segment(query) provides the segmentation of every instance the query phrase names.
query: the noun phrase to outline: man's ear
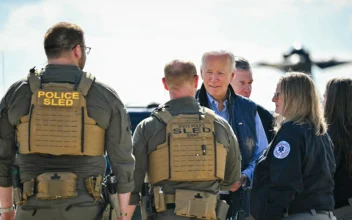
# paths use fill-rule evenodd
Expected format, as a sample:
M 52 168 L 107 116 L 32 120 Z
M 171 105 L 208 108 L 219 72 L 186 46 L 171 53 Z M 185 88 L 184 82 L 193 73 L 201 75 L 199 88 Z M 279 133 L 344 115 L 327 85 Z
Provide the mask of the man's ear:
M 236 73 L 236 69 L 234 69 L 231 74 L 231 82 L 235 77 Z
M 169 88 L 166 81 L 165 77 L 163 77 L 162 80 L 164 87 L 165 90 L 169 90 Z
M 80 45 L 76 45 L 78 46 L 74 47 L 73 52 L 75 57 L 79 58 L 80 59 L 81 58 L 83 54 L 82 53 L 82 49 Z
M 199 77 L 200 76 L 196 75 L 194 77 L 194 88 L 197 89 L 198 87 Z

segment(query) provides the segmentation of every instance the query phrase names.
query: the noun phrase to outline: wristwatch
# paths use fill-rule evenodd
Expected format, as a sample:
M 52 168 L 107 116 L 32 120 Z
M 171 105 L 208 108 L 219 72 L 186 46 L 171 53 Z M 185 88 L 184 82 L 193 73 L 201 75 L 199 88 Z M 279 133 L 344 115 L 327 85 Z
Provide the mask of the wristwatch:
M 10 212 L 14 210 L 14 206 L 12 206 L 8 208 L 0 208 L 0 214 L 3 213 Z
M 122 217 L 127 216 L 127 213 L 119 213 L 121 214 L 117 217 Z
M 245 187 L 248 181 L 248 179 L 247 175 L 243 174 L 242 173 L 243 178 L 242 185 L 241 183 L 242 187 Z

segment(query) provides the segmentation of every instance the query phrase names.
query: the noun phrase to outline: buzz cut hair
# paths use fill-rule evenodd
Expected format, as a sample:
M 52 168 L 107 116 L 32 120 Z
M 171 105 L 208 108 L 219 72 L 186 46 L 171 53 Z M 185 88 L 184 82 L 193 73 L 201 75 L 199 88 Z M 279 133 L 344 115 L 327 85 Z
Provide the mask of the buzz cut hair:
M 195 66 L 194 63 L 186 61 L 174 60 L 165 65 L 164 70 L 164 75 L 167 85 L 171 88 L 177 89 L 186 83 L 192 83 L 195 76 L 197 75 L 197 71 Z

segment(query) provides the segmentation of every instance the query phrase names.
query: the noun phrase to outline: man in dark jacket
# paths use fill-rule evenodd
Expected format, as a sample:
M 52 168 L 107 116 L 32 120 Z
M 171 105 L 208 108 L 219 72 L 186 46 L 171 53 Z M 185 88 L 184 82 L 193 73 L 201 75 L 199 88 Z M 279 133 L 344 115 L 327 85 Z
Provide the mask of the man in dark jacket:
M 230 189 L 231 193 L 224 191 L 220 192 L 222 198 L 228 201 L 232 206 L 229 211 L 228 218 L 235 218 L 244 211 L 246 216 L 249 216 L 249 193 L 248 188 L 251 184 L 256 161 L 267 146 L 267 141 L 263 127 L 257 112 L 256 104 L 248 99 L 241 96 L 236 95 L 229 83 L 234 78 L 235 62 L 233 54 L 225 51 L 216 51 L 214 52 L 208 52 L 203 55 L 201 70 L 201 76 L 204 82 L 196 96 L 201 105 L 210 108 L 229 122 L 238 139 L 242 157 L 242 172 L 241 179 Z
M 252 91 L 252 86 L 253 80 L 252 71 L 249 62 L 245 59 L 239 56 L 235 57 L 236 69 L 235 76 L 233 80 L 232 79 L 231 84 L 236 94 L 243 96 L 249 99 Z M 273 126 L 274 122 L 274 118 L 272 114 L 267 110 L 263 107 L 257 104 L 257 111 L 262 122 L 269 144 L 270 143 L 274 135 Z

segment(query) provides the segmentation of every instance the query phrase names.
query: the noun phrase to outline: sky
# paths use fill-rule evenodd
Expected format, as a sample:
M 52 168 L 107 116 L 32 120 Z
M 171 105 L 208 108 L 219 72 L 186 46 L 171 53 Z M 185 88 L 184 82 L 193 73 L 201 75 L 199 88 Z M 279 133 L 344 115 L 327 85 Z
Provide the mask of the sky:
M 123 102 L 128 106 L 144 106 L 152 102 L 163 103 L 169 99 L 168 93 L 164 91 L 161 81 L 164 65 L 174 59 L 193 61 L 199 70 L 202 53 L 207 51 L 224 49 L 249 60 L 253 67 L 254 82 L 251 99 L 270 110 L 274 110 L 274 105 L 271 101 L 278 80 L 283 72 L 270 68 L 255 67 L 255 63 L 261 61 L 282 62 L 282 54 L 289 49 L 294 42 L 299 42 L 310 51 L 312 59 L 318 60 L 332 58 L 352 60 L 352 1 L 348 0 L 177 0 L 131 0 L 127 1 L 117 0 L 93 1 L 81 0 L 0 0 L 0 56 L 4 55 L 0 61 L 0 66 L 5 76 L 0 78 L 0 91 L 1 97 L 11 84 L 24 77 L 33 66 L 40 68 L 47 64 L 43 46 L 44 33 L 54 24 L 61 21 L 74 22 L 85 30 L 86 45 L 92 47 L 84 70 L 90 72 L 100 80 L 106 83 L 116 90 Z M 323 94 L 326 82 L 331 78 L 344 76 L 352 78 L 352 64 L 322 70 L 316 67 L 312 69 L 318 90 Z

